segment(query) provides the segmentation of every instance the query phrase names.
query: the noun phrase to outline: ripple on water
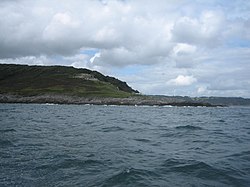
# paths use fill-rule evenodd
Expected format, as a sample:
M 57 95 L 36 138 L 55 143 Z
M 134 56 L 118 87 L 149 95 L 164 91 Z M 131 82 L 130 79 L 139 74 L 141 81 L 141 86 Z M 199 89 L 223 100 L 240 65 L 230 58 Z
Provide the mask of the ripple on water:
M 103 163 L 101 161 L 92 159 L 81 160 L 79 159 L 65 159 L 61 161 L 57 164 L 58 169 L 59 168 L 76 168 L 74 167 L 81 168 L 85 168 L 91 166 L 96 166 L 103 165 Z
M 92 159 L 87 159 L 83 160 L 79 159 L 74 159 L 68 158 L 66 159 L 61 159 L 57 161 L 52 161 L 47 164 L 40 165 L 35 168 L 35 170 L 39 170 L 48 171 L 47 173 L 52 172 L 63 169 L 85 169 L 85 170 L 90 168 L 94 168 L 98 169 L 101 166 L 105 164 L 101 161 Z
M 14 146 L 14 144 L 9 140 L 4 139 L 0 139 L 0 147 L 7 147 Z
M 250 161 L 250 150 L 246 150 L 248 151 L 243 151 L 239 153 L 232 154 L 226 157 L 229 157 L 227 158 L 238 159 L 242 159 L 248 161 Z M 250 169 L 249 170 L 250 172 Z
M 227 174 L 224 170 L 220 169 L 219 169 L 204 162 L 195 160 L 174 159 L 168 159 L 162 164 L 162 168 L 161 168 L 163 172 L 168 173 L 174 172 L 175 173 L 179 173 L 183 175 L 187 175 L 190 177 L 200 178 L 200 179 L 220 182 L 223 184 L 227 183 L 229 185 L 233 185 L 231 184 L 238 185 L 243 184 L 242 180 Z
M 184 126 L 179 126 L 175 127 L 176 129 L 185 130 L 200 130 L 204 129 L 201 127 L 190 125 L 182 125 Z
M 117 186 L 131 186 L 129 185 L 136 186 L 151 186 L 149 185 L 151 181 L 149 180 L 151 179 L 158 176 L 158 174 L 152 171 L 143 169 L 127 168 L 129 169 L 125 169 L 114 174 L 103 181 L 102 187 Z
M 94 124 L 94 122 L 92 121 L 87 121 L 83 124 L 90 125 Z
M 168 171 L 181 172 L 188 173 L 192 173 L 195 175 L 197 174 L 202 176 L 202 172 L 204 175 L 207 171 L 208 172 L 218 173 L 217 169 L 216 169 L 205 163 L 200 161 L 193 160 L 175 159 L 167 159 L 162 166 L 164 166 L 167 170 Z
M 0 133 L 15 132 L 16 132 L 16 130 L 12 128 L 8 129 L 0 130 Z
M 152 142 L 148 139 L 142 138 L 137 138 L 133 140 L 140 142 L 147 143 Z
M 103 132 L 113 132 L 126 130 L 124 128 L 117 126 L 113 126 L 111 127 L 105 127 L 100 130 Z

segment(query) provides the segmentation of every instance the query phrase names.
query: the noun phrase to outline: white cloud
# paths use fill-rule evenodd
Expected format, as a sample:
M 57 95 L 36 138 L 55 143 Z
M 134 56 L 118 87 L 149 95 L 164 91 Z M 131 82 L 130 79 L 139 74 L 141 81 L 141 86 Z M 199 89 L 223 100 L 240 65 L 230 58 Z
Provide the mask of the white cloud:
M 84 1 L 78 0 L 71 1 L 65 0 L 44 1 L 20 0 L 16 1 L 0 1 L 0 63 L 38 64 L 49 65 L 58 64 L 95 69 L 122 79 L 144 93 L 157 94 L 172 94 L 174 88 L 177 95 L 187 93 L 191 95 L 200 94 L 230 95 L 250 97 L 249 83 L 250 77 L 249 72 L 250 66 L 249 62 L 250 56 L 250 14 L 250 3 L 242 0 L 216 2 L 218 1 L 164 0 L 149 1 L 113 0 L 102 1 L 96 0 L 88 0 Z M 94 53 L 87 51 L 91 49 L 95 49 Z
M 178 86 L 188 86 L 196 82 L 198 80 L 192 76 L 190 76 L 178 75 L 175 79 L 171 79 L 171 80 L 167 82 L 168 84 Z
M 183 43 L 177 43 L 175 47 L 173 48 L 171 56 L 175 61 L 176 62 L 176 66 L 180 68 L 190 68 L 194 65 L 195 65 L 197 55 L 195 54 L 197 50 L 197 48 L 196 46 Z
M 90 63 L 92 63 L 93 64 L 96 58 L 100 58 L 101 53 L 97 52 L 99 53 L 95 53 L 95 55 L 90 59 Z
M 183 43 L 177 43 L 177 44 L 173 49 L 173 54 L 176 56 L 188 54 L 193 53 L 196 51 L 196 46 L 191 45 Z
M 215 46 L 220 44 L 224 36 L 224 31 L 228 29 L 227 28 L 225 23 L 225 19 L 223 13 L 219 12 L 211 11 L 205 11 L 199 16 L 194 17 L 190 17 L 184 16 L 179 18 L 175 23 L 172 32 L 174 41 L 196 45 L 199 45 L 207 47 L 215 47 Z
M 205 88 L 207 87 L 202 86 L 198 87 L 197 91 L 199 95 L 200 93 L 201 95 L 205 93 L 206 93 L 207 89 Z

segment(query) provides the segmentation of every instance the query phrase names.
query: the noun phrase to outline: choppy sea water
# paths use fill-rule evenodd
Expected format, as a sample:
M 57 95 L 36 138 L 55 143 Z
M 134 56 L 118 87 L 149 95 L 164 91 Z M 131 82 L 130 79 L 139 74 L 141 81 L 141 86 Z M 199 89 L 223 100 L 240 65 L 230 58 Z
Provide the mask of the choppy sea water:
M 17 104 L 0 104 L 0 186 L 100 186 L 104 187 L 119 186 L 235 186 L 250 186 L 250 108 L 246 107 L 212 108 L 179 107 L 150 107 L 63 105 Z

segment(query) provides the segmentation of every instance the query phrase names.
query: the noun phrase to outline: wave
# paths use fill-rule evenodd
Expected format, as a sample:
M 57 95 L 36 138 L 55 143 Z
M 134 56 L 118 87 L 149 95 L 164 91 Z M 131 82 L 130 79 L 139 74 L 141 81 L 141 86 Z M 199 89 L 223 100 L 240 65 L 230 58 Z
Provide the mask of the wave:
M 171 108 L 175 106 L 171 105 L 163 105 L 162 107 L 167 108 Z
M 217 169 L 216 169 L 209 165 L 204 162 L 200 161 L 193 160 L 175 159 L 169 159 L 164 162 L 163 166 L 168 168 L 170 172 L 171 171 L 178 172 L 183 172 L 187 174 L 190 173 L 196 173 L 200 175 L 202 173 L 206 174 L 207 177 L 207 173 L 205 172 L 217 172 Z
M 49 106 L 55 105 L 59 105 L 60 104 L 52 103 L 44 103 L 40 105 L 44 105 Z
M 16 130 L 14 129 L 3 129 L 5 130 L 0 130 L 0 133 L 11 132 L 16 132 Z
M 39 123 L 49 124 L 50 122 L 40 118 L 41 119 L 31 119 L 31 122 L 41 124 Z M 59 119 L 60 119 L 60 118 L 59 117 Z
M 105 180 L 103 183 L 102 187 L 117 186 L 149 186 L 150 182 L 153 182 L 149 179 L 153 179 L 151 178 L 154 177 L 158 176 L 158 174 L 152 171 L 148 170 L 131 168 L 129 168 L 118 172 L 113 175 Z
M 233 184 L 237 186 L 242 186 L 240 185 L 244 183 L 244 181 L 238 178 L 233 176 L 233 172 L 232 174 L 228 174 L 228 172 L 222 169 L 219 169 L 204 162 L 195 160 L 174 159 L 167 159 L 162 165 L 161 171 L 165 173 L 177 173 L 194 178 L 194 177 L 197 178 L 208 181 L 208 180 L 213 181 L 220 182 L 218 183 L 231 185 Z
M 218 121 L 218 122 L 223 123 L 227 122 L 226 121 L 221 119 L 219 120 Z
M 91 166 L 96 165 L 102 165 L 103 163 L 101 161 L 97 160 L 89 159 L 85 160 L 75 159 L 66 159 L 62 161 L 58 166 L 63 167 L 61 168 L 77 167 L 81 167 L 81 168 L 91 165 Z
M 14 144 L 10 141 L 8 140 L 4 140 L 0 139 L 0 146 L 3 147 L 14 146 Z
M 83 124 L 90 125 L 95 123 L 92 121 L 88 121 Z
M 55 170 L 71 168 L 80 168 L 93 167 L 95 166 L 99 168 L 100 165 L 104 165 L 103 164 L 101 161 L 97 160 L 89 159 L 85 160 L 75 159 L 62 159 L 52 164 L 48 164 L 37 166 L 36 169 L 41 170 Z
M 182 126 L 178 126 L 174 128 L 179 129 L 183 129 L 186 130 L 184 129 L 189 130 L 202 130 L 203 128 L 197 126 L 189 125 L 186 125 Z
M 237 160 L 240 159 L 247 160 L 245 161 L 250 161 L 250 150 L 246 150 L 248 151 L 243 151 L 239 153 L 232 154 L 226 157 L 232 158 Z
M 106 127 L 101 129 L 102 132 L 111 132 L 122 131 L 125 129 L 117 126 L 112 126 L 114 127 Z
M 151 142 L 150 140 L 142 138 L 137 138 L 133 140 L 137 141 L 146 143 Z

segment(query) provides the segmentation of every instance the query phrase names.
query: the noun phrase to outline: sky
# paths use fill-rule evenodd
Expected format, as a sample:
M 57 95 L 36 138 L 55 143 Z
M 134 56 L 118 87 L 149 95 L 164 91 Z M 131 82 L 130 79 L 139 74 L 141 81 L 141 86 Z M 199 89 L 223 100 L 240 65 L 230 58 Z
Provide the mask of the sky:
M 77 68 L 86 68 L 99 71 L 105 75 L 114 76 L 126 82 L 132 87 L 144 94 L 165 95 L 200 96 L 221 96 L 244 97 L 250 98 L 250 0 L 244 0 L 117 0 L 24 0 L 0 0 L 0 63 L 39 65 L 58 65 L 73 66 Z

